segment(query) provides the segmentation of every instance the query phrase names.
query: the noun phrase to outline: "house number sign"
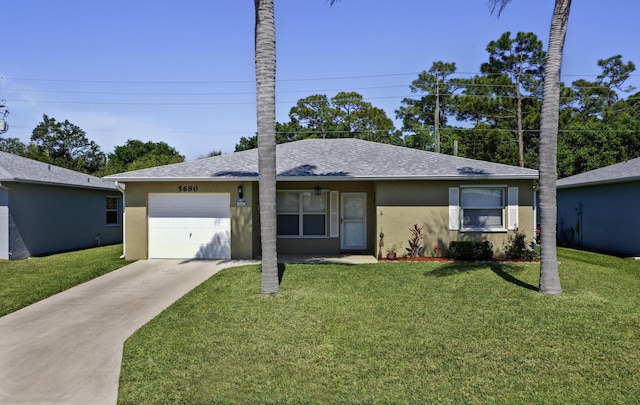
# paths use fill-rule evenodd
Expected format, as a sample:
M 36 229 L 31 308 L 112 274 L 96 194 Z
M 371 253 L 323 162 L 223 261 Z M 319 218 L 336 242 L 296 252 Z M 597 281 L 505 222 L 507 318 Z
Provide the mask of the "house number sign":
M 178 186 L 178 192 L 197 192 L 198 190 L 198 186 L 190 185 L 180 185 L 182 186 Z

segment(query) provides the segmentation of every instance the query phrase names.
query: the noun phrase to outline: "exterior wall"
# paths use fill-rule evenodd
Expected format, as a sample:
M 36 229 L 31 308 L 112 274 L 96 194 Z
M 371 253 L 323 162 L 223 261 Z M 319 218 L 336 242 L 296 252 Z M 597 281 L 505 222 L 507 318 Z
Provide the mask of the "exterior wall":
M 419 181 L 314 181 L 310 182 L 278 182 L 278 190 L 312 190 L 317 184 L 323 191 L 362 192 L 367 194 L 367 212 L 366 249 L 348 253 L 380 254 L 380 233 L 384 233 L 382 253 L 386 252 L 388 245 L 394 243 L 402 243 L 401 254 L 408 245 L 407 241 L 410 236 L 409 228 L 415 224 L 424 225 L 426 237 L 424 243 L 426 255 L 437 244 L 444 255 L 451 240 L 491 240 L 497 256 L 501 255 L 503 243 L 507 238 L 508 231 L 489 233 L 449 231 L 448 188 L 466 185 L 498 185 L 519 188 L 519 227 L 531 240 L 534 234 L 533 181 L 471 181 L 465 182 Z M 260 258 L 260 234 L 258 188 L 257 182 L 231 182 L 155 182 L 126 184 L 125 231 L 125 255 L 128 260 L 146 259 L 148 255 L 148 237 L 147 210 L 149 193 L 177 193 L 178 187 L 187 185 L 198 186 L 198 193 L 231 193 L 231 257 L 235 259 Z M 339 237 L 281 238 L 277 240 L 279 254 L 288 255 L 303 254 L 334 255 L 342 252 Z M 241 207 L 236 206 L 238 184 L 243 185 L 245 206 Z
M 197 193 L 229 193 L 231 197 L 231 257 L 238 259 L 249 259 L 255 257 L 254 213 L 257 202 L 255 191 L 257 190 L 251 182 L 151 182 L 147 183 L 128 183 L 125 187 L 126 196 L 125 219 L 126 223 L 125 230 L 125 255 L 127 260 L 148 259 L 148 197 L 150 193 L 179 193 L 179 187 L 190 186 L 197 186 Z M 246 206 L 237 206 L 238 194 L 237 190 L 239 185 L 243 186 L 243 198 L 246 202 Z
M 0 260 L 5 260 L 9 259 L 9 228 L 8 189 L 0 185 Z
M 640 217 L 637 206 L 640 199 L 640 182 L 623 183 L 594 186 L 557 189 L 558 227 L 558 238 L 560 244 L 636 257 L 640 256 L 640 240 L 636 230 L 640 228 Z M 573 230 L 568 232 L 569 227 Z
M 278 190 L 312 190 L 317 185 L 321 187 L 323 191 L 354 192 L 362 192 L 367 194 L 367 203 L 366 207 L 367 213 L 366 248 L 363 250 L 348 252 L 355 253 L 363 253 L 372 254 L 375 250 L 375 213 L 374 182 L 340 182 L 336 181 L 332 182 L 323 182 L 307 182 L 303 183 L 293 182 L 282 182 L 278 183 Z M 278 253 L 287 255 L 298 254 L 308 254 L 333 255 L 341 253 L 341 244 L 340 237 L 323 237 L 317 238 L 310 237 L 306 238 L 278 238 Z
M 10 257 L 14 259 L 118 243 L 122 243 L 122 224 L 114 225 L 106 225 L 106 196 L 114 196 L 122 199 L 122 193 L 115 191 L 20 183 L 5 183 L 8 190 L 8 205 L 9 245 Z
M 486 240 L 492 241 L 495 257 L 504 256 L 503 244 L 514 231 L 484 232 L 449 231 L 448 188 L 453 187 L 480 185 L 493 185 L 519 188 L 518 199 L 518 228 L 526 234 L 529 241 L 534 239 L 534 204 L 533 181 L 407 181 L 377 182 L 376 187 L 377 248 L 375 253 L 379 257 L 385 256 L 389 245 L 400 245 L 398 255 L 404 255 L 411 235 L 409 229 L 415 224 L 422 226 L 425 237 L 423 243 L 425 250 L 424 255 L 429 255 L 437 245 L 441 256 L 446 256 L 449 242 L 459 240 L 481 241 Z M 382 239 L 383 245 L 380 249 L 380 234 L 385 235 Z

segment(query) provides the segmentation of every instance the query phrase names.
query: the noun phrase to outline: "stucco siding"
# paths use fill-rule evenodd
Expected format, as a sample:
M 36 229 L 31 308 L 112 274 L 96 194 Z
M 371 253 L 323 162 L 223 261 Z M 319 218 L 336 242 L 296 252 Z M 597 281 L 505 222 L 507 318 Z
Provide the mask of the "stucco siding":
M 123 197 L 117 190 L 112 191 L 31 184 L 13 183 L 8 185 L 8 196 L 9 248 L 12 259 L 118 243 L 122 243 L 122 224 L 114 225 L 106 225 L 106 196 Z
M 364 193 L 366 197 L 366 247 L 356 252 L 372 254 L 384 253 L 389 244 L 402 244 L 401 253 L 408 245 L 409 229 L 414 223 L 425 227 L 425 255 L 437 244 L 442 253 L 446 254 L 446 248 L 451 240 L 491 240 L 497 255 L 501 254 L 502 245 L 509 232 L 493 232 L 489 233 L 449 231 L 448 191 L 450 187 L 481 184 L 519 188 L 518 201 L 519 228 L 532 239 L 534 231 L 533 198 L 533 181 L 496 182 L 486 181 L 451 182 L 435 181 L 372 181 L 278 182 L 278 190 L 311 190 L 317 185 L 329 196 L 329 192 L 350 193 Z M 260 232 L 258 190 L 257 182 L 243 182 L 245 206 L 236 206 L 238 182 L 192 182 L 187 185 L 196 186 L 199 193 L 231 193 L 231 258 L 260 258 Z M 148 257 L 148 197 L 150 193 L 175 193 L 186 183 L 170 182 L 149 182 L 145 183 L 130 183 L 126 185 L 126 259 L 144 259 Z M 342 252 L 340 236 L 292 238 L 280 237 L 277 242 L 279 254 L 337 254 Z M 328 217 L 327 222 L 327 235 L 334 234 Z M 383 232 L 385 246 L 380 250 L 380 236 Z
M 465 181 L 461 182 L 423 181 L 400 181 L 398 182 L 378 182 L 376 188 L 377 248 L 376 255 L 385 256 L 390 245 L 396 245 L 399 255 L 405 254 L 411 234 L 410 229 L 415 224 L 423 228 L 424 237 L 423 244 L 425 248 L 424 255 L 429 255 L 437 245 L 441 255 L 446 256 L 449 242 L 459 240 L 481 241 L 486 240 L 492 242 L 495 256 L 499 257 L 504 255 L 504 243 L 513 231 L 479 232 L 449 231 L 449 210 L 448 191 L 450 187 L 485 185 L 512 187 L 518 187 L 518 229 L 526 234 L 529 241 L 534 239 L 533 181 Z M 384 235 L 381 242 L 384 246 L 380 247 L 380 234 Z
M 640 215 L 638 211 L 638 201 L 640 201 L 640 182 L 628 182 L 615 184 L 559 189 L 557 194 L 558 220 L 558 235 L 559 243 L 570 246 L 583 247 L 587 249 L 604 251 L 622 255 L 635 256 L 640 256 L 640 238 L 638 238 L 638 229 L 640 229 Z
M 182 193 L 183 188 L 191 186 L 193 190 L 197 187 L 198 191 L 187 191 L 191 193 L 229 193 L 231 209 L 231 257 L 248 259 L 255 256 L 254 247 L 255 239 L 253 234 L 254 224 L 254 189 L 250 182 L 150 182 L 146 183 L 126 183 L 126 196 L 125 219 L 126 223 L 125 236 L 126 243 L 125 255 L 128 260 L 148 259 L 148 201 L 150 193 Z M 239 185 L 243 185 L 243 197 L 247 206 L 237 206 Z

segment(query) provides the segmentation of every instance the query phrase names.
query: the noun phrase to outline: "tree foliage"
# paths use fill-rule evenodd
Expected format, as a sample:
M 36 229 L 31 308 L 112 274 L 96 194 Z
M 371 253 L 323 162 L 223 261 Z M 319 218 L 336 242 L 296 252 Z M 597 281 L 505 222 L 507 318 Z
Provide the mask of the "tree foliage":
M 0 138 L 0 151 L 1 151 L 21 156 L 25 155 L 28 146 L 23 143 L 17 138 Z
M 395 130 L 392 120 L 388 118 L 384 110 L 374 107 L 371 103 L 364 101 L 363 96 L 356 92 L 340 92 L 330 99 L 325 94 L 317 94 L 302 98 L 290 110 L 289 116 L 290 120 L 284 123 L 276 123 L 276 143 L 278 144 L 310 138 L 355 138 L 384 143 L 402 144 L 401 134 Z M 252 137 L 242 137 L 234 148 L 236 152 L 258 147 L 257 136 Z
M 106 156 L 95 142 L 88 139 L 85 132 L 79 127 L 66 120 L 58 123 L 55 118 L 49 117 L 45 114 L 42 121 L 32 132 L 31 141 L 24 154 L 25 157 L 77 171 L 95 175 L 101 175 L 106 161 Z
M 183 162 L 185 157 L 180 155 L 178 151 L 164 142 L 145 142 L 129 139 L 125 145 L 115 147 L 114 152 L 108 155 L 108 162 L 105 169 L 106 175 L 147 168 L 164 165 Z

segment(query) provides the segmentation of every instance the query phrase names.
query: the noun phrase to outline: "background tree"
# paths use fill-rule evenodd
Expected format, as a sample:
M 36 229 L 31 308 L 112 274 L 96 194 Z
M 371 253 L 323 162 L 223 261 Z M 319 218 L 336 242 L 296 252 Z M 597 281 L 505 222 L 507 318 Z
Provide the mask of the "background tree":
M 290 121 L 285 123 L 276 123 L 276 144 L 311 138 L 357 138 L 382 143 L 401 144 L 401 134 L 393 127 L 393 121 L 389 119 L 384 111 L 363 100 L 363 96 L 355 92 L 342 92 L 329 99 L 327 95 L 317 94 L 300 99 L 290 111 Z M 257 136 L 248 138 L 243 136 L 235 148 L 236 152 L 257 147 Z
M 294 141 L 304 139 L 311 136 L 308 130 L 300 125 L 297 121 L 293 120 L 286 123 L 276 123 L 276 144 L 280 144 Z M 235 152 L 258 148 L 258 140 L 257 135 L 250 137 L 241 137 L 239 141 L 235 146 Z
M 275 89 L 276 61 L 274 0 L 254 0 L 256 13 L 255 28 L 255 53 L 256 75 L 258 151 L 259 169 L 259 210 L 260 218 L 262 259 L 261 263 L 262 273 L 262 284 L 261 291 L 263 295 L 280 294 L 276 244 L 277 236 L 276 195 L 276 132 Z
M 469 120 L 474 122 L 474 128 L 480 128 L 480 133 L 474 134 L 477 139 L 487 136 L 492 138 L 488 142 L 507 142 L 502 149 L 511 149 L 511 153 L 503 153 L 491 161 L 515 165 L 534 167 L 537 162 L 535 150 L 537 143 L 535 137 L 538 128 L 541 96 L 541 86 L 544 68 L 545 53 L 542 48 L 542 44 L 535 34 L 519 32 L 513 39 L 510 32 L 506 32 L 498 39 L 489 43 L 486 49 L 489 54 L 489 61 L 480 66 L 481 75 L 468 79 L 456 79 L 463 92 L 455 97 L 454 104 L 458 120 Z M 487 130 L 485 125 L 478 126 L 480 122 L 498 130 L 494 133 Z M 511 141 L 502 139 L 507 132 L 512 132 Z M 476 158 L 477 156 L 466 156 Z
M 23 156 L 26 154 L 27 146 L 23 143 L 17 138 L 0 138 L 0 151 L 1 151 L 21 156 Z
M 208 158 L 222 155 L 222 151 L 220 150 L 214 150 L 205 155 L 199 156 L 198 159 Z
M 411 83 L 410 89 L 413 94 L 421 94 L 421 98 L 404 98 L 399 109 L 395 111 L 397 119 L 401 119 L 403 124 L 402 129 L 406 146 L 419 149 L 432 150 L 437 150 L 435 135 L 442 128 L 446 128 L 448 120 L 452 113 L 452 95 L 458 88 L 458 81 L 450 79 L 457 69 L 455 63 L 447 63 L 439 61 L 433 63 L 430 69 L 419 74 L 417 79 Z
M 316 137 L 324 139 L 328 137 L 334 137 L 339 131 L 339 126 L 335 119 L 336 117 L 336 111 L 331 105 L 327 96 L 323 94 L 316 94 L 298 100 L 295 106 L 290 109 L 289 116 L 292 121 L 299 122 L 309 130 L 308 135 L 312 135 Z
M 80 128 L 67 120 L 58 123 L 55 119 L 44 114 L 43 119 L 33 131 L 30 142 L 24 156 L 28 158 L 52 164 L 72 170 L 94 175 L 101 175 L 106 161 L 105 155 L 97 144 L 86 137 L 86 133 Z
M 115 147 L 113 153 L 108 154 L 105 170 L 106 175 L 153 167 L 170 164 L 183 162 L 185 158 L 174 148 L 163 142 L 145 142 L 129 139 L 125 145 Z
M 505 75 L 513 84 L 506 88 L 507 94 L 515 100 L 515 109 L 502 108 L 506 111 L 515 116 L 517 133 L 518 155 L 518 162 L 520 167 L 524 167 L 524 137 L 523 122 L 524 118 L 523 103 L 527 96 L 535 97 L 541 93 L 541 86 L 544 69 L 543 65 L 546 56 L 542 48 L 542 43 L 535 34 L 518 32 L 515 38 L 511 38 L 510 33 L 506 32 L 496 41 L 491 41 L 486 49 L 490 53 L 489 62 L 481 64 L 481 72 L 489 76 Z

